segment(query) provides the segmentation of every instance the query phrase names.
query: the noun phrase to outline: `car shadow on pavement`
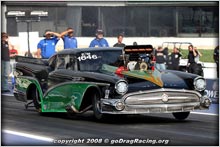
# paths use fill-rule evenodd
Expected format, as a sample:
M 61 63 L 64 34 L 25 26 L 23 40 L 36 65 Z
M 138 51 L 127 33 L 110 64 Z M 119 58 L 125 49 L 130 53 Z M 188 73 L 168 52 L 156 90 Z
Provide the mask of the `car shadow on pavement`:
M 122 125 L 127 124 L 137 124 L 141 123 L 154 124 L 159 124 L 164 123 L 162 124 L 179 123 L 187 123 L 192 121 L 190 120 L 177 120 L 174 118 L 172 118 L 172 114 L 166 114 L 164 117 L 162 113 L 160 117 L 157 113 L 157 116 L 152 116 L 152 114 L 146 115 L 139 115 L 141 114 L 133 115 L 111 115 L 106 118 L 102 120 L 98 120 L 93 116 L 93 112 L 90 111 L 83 114 L 72 114 L 55 112 L 49 113 L 40 113 L 41 116 L 48 117 L 53 117 L 65 119 L 68 119 L 72 121 L 88 121 L 97 123 L 114 124 L 118 124 Z

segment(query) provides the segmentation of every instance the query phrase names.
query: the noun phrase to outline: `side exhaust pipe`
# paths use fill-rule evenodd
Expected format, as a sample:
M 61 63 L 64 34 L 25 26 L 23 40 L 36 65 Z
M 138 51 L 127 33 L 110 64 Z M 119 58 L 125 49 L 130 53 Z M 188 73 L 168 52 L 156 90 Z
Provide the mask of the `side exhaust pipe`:
M 83 113 L 92 108 L 92 105 L 90 105 L 84 109 L 80 111 L 79 111 L 72 105 L 67 105 L 65 108 L 68 113 L 75 113 L 79 114 Z

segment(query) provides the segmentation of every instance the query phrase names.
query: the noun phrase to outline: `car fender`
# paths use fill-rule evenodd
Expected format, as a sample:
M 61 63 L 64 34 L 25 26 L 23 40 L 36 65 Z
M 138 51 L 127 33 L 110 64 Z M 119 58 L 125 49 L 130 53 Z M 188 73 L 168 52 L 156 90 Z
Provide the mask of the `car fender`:
M 22 93 L 24 95 L 24 99 L 22 101 L 26 102 L 28 100 L 32 100 L 30 99 L 32 98 L 28 97 L 28 93 L 30 89 L 30 88 L 32 85 L 36 86 L 37 90 L 38 90 L 41 101 L 42 101 L 43 96 L 43 92 L 41 88 L 40 84 L 36 78 L 27 76 L 20 76 L 16 78 L 16 86 L 14 90 L 14 94 L 17 99 L 16 92 L 17 91 L 19 91 L 20 95 Z
M 64 82 L 51 87 L 48 91 L 46 91 L 43 97 L 42 106 L 41 104 L 42 110 L 42 112 L 67 112 L 67 107 L 71 107 L 73 108 L 75 112 L 80 112 L 80 107 L 82 103 L 84 96 L 89 88 L 94 87 L 98 89 L 99 86 L 105 86 L 109 85 L 104 83 L 84 82 L 80 82 L 72 81 L 69 82 Z

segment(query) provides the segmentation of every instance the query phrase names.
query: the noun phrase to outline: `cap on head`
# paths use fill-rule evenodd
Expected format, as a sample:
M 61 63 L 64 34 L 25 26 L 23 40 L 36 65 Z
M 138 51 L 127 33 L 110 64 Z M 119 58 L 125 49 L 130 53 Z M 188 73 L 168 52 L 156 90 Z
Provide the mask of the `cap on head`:
M 103 34 L 104 34 L 103 30 L 101 29 L 97 29 L 96 31 L 96 35 Z

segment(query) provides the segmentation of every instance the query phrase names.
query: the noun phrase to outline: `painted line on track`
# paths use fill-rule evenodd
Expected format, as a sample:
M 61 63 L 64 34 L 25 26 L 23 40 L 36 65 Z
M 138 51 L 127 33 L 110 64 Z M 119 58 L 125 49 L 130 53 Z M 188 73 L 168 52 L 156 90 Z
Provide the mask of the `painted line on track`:
M 198 112 L 191 112 L 189 113 L 196 114 L 205 115 L 218 116 L 219 114 L 210 113 Z
M 9 96 L 14 96 L 14 94 L 8 93 L 3 93 L 0 95 Z
M 19 132 L 15 131 L 7 130 L 3 130 L 4 133 L 6 133 L 10 134 L 24 137 L 38 140 L 50 142 L 53 142 L 54 139 L 47 137 L 36 135 L 24 133 Z

